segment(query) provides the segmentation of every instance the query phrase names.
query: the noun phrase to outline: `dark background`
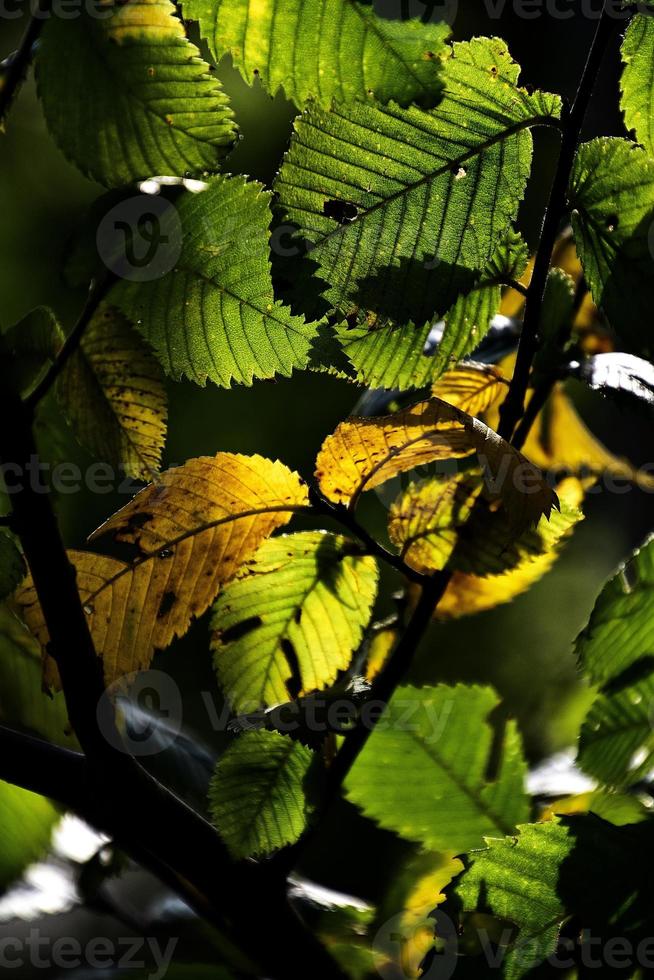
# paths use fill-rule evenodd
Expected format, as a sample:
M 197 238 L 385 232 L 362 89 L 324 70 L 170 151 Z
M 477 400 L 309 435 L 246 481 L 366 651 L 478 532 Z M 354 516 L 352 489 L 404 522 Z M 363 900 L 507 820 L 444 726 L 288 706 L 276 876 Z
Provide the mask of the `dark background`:
M 623 495 L 602 493 L 589 498 L 587 517 L 553 572 L 518 601 L 489 613 L 432 629 L 421 648 L 412 678 L 418 683 L 458 679 L 493 682 L 519 720 L 532 761 L 572 743 L 590 695 L 576 676 L 571 643 L 585 621 L 602 582 L 625 555 L 649 533 L 654 513 L 652 497 L 633 489 Z M 0 323 L 7 325 L 40 303 L 52 306 L 67 327 L 73 322 L 85 295 L 66 286 L 61 273 L 67 244 L 88 205 L 103 191 L 69 166 L 46 132 L 34 85 L 30 79 L 11 114 L 5 135 L 0 137 Z M 289 380 L 256 383 L 252 388 L 200 389 L 188 383 L 170 385 L 170 413 L 166 463 L 177 463 L 194 456 L 228 450 L 278 457 L 308 476 L 321 441 L 353 407 L 361 393 L 347 384 L 321 375 L 298 374 Z M 454 26 L 456 39 L 495 33 L 508 40 L 513 56 L 523 65 L 522 82 L 573 96 L 595 25 L 585 3 L 559 3 L 575 15 L 566 21 L 547 14 L 525 21 L 508 2 L 500 19 L 492 19 L 481 0 L 462 0 Z M 219 72 L 234 103 L 243 138 L 225 168 L 271 183 L 289 138 L 295 108 L 279 94 L 273 100 L 258 87 L 250 88 L 225 64 Z M 593 394 L 574 387 L 572 392 L 583 415 L 609 447 L 641 463 L 653 459 L 649 418 L 614 407 Z M 158 659 L 187 689 L 215 691 L 204 620 L 195 625 L 190 634 Z M 88 532 L 125 500 L 117 494 L 92 495 L 87 492 L 60 500 L 60 510 L 69 545 L 81 546 Z M 619 62 L 617 41 L 604 68 L 587 120 L 586 136 L 624 133 L 618 109 Z M 556 148 L 556 137 L 537 134 L 534 170 L 520 224 L 532 246 L 536 241 Z M 345 808 L 333 833 L 343 860 L 316 859 L 314 870 L 341 887 L 362 888 L 348 878 L 344 829 L 351 829 L 352 850 L 359 846 L 355 815 Z M 197 697 L 190 699 L 186 716 L 190 728 L 214 739 Z M 14 48 L 22 21 L 0 21 L 0 51 L 3 57 Z M 377 500 L 364 511 L 373 529 L 382 530 L 384 516 Z M 375 892 L 375 876 L 384 876 L 384 863 L 369 861 L 366 891 Z M 71 447 L 72 456 L 83 464 L 90 461 L 79 448 Z M 417 14 L 425 8 L 418 0 L 408 6 Z M 385 0 L 384 10 L 392 13 L 390 0 Z

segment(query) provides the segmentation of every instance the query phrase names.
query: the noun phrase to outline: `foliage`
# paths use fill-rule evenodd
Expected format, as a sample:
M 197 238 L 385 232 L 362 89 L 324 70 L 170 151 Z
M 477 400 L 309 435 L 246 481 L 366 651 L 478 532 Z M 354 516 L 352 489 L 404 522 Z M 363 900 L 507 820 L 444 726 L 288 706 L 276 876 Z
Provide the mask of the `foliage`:
M 584 792 L 531 792 L 535 754 L 503 697 L 486 682 L 462 684 L 444 623 L 508 604 L 545 577 L 589 513 L 581 535 L 594 536 L 597 519 L 585 498 L 604 481 L 623 480 L 651 493 L 654 477 L 627 458 L 635 439 L 604 446 L 577 411 L 589 389 L 626 394 L 646 413 L 654 403 L 651 330 L 654 199 L 654 20 L 651 9 L 625 12 L 620 99 L 624 130 L 581 143 L 582 120 L 611 34 L 606 12 L 600 21 L 574 107 L 565 111 L 560 96 L 519 84 L 521 69 L 499 36 L 449 42 L 450 28 L 427 3 L 424 17 L 388 17 L 370 0 L 186 0 L 107 0 L 71 19 L 50 16 L 0 70 L 0 122 L 32 57 L 44 119 L 58 147 L 83 176 L 105 187 L 72 237 L 67 273 L 90 293 L 75 324 L 65 303 L 37 307 L 0 331 L 2 526 L 0 536 L 0 780 L 0 881 L 3 889 L 46 849 L 58 810 L 44 797 L 51 792 L 111 835 L 220 929 L 220 964 L 180 966 L 180 975 L 307 977 L 427 976 L 455 950 L 457 975 L 549 976 L 553 957 L 569 953 L 581 979 L 588 938 L 643 940 L 651 929 L 654 659 L 654 541 L 650 538 L 602 589 L 575 646 L 581 680 L 592 689 L 579 734 L 577 764 L 593 782 Z M 349 417 L 338 416 L 312 447 L 313 466 L 288 443 L 275 459 L 229 444 L 184 452 L 176 406 L 182 385 L 250 386 L 310 371 L 360 399 Z M 88 512 L 104 520 L 82 545 L 58 496 L 22 478 L 36 455 L 46 471 L 68 458 L 73 436 L 91 460 L 138 483 L 136 495 Z M 238 172 L 239 74 L 272 97 L 284 93 L 295 116 L 286 151 L 267 185 Z M 539 242 L 524 227 L 548 162 L 532 171 L 536 127 L 562 140 Z M 131 760 L 133 722 L 180 753 L 173 778 Z M 205 749 L 188 705 L 204 695 L 211 659 L 224 712 Z M 150 668 L 185 689 L 180 717 L 156 697 L 138 700 Z M 476 680 L 492 672 L 503 690 L 510 664 L 490 665 L 481 618 L 470 628 L 478 653 Z M 184 770 L 206 790 L 206 814 L 185 807 Z M 16 776 L 15 746 L 62 778 L 29 763 L 29 779 Z M 529 642 L 507 630 L 502 642 L 529 662 Z M 130 835 L 142 817 L 148 840 Z

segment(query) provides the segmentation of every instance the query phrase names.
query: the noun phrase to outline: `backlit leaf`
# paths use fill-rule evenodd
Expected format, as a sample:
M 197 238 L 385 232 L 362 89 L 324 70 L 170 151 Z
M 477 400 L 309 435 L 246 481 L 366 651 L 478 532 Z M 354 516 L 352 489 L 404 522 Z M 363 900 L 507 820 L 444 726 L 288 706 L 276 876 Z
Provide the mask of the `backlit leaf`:
M 214 660 L 221 686 L 235 710 L 240 712 L 282 703 L 293 697 L 330 686 L 340 671 L 348 667 L 353 653 L 358 648 L 375 599 L 377 580 L 376 562 L 373 558 L 357 555 L 357 550 L 347 538 L 316 531 L 276 537 L 265 542 L 254 557 L 221 594 L 214 607 L 212 620 Z
M 514 528 L 523 528 L 549 512 L 556 502 L 556 496 L 530 461 L 479 420 L 437 398 L 433 398 L 386 417 L 356 418 L 343 422 L 323 444 L 316 461 L 316 476 L 321 489 L 330 500 L 354 508 L 361 494 L 382 484 L 398 474 L 435 460 L 463 458 L 476 451 L 481 462 L 495 481 L 494 493 L 501 497 Z M 528 493 L 521 490 L 522 483 L 529 484 Z
M 604 782 L 614 785 L 636 782 L 654 767 L 654 655 L 654 543 L 650 539 L 605 586 L 596 602 L 588 624 L 577 640 L 577 651 L 581 668 L 593 683 L 601 685 L 600 691 L 590 708 L 580 732 L 579 763 L 587 772 Z
M 627 29 L 622 46 L 622 59 L 625 65 L 621 82 L 621 102 L 627 128 L 634 131 L 637 139 L 645 148 L 650 156 L 654 155 L 654 107 L 652 103 L 651 94 L 654 89 L 654 21 L 651 16 L 638 12 L 633 18 Z
M 246 0 L 184 0 L 184 17 L 199 21 L 201 33 L 207 39 L 213 57 L 218 60 L 228 52 L 247 83 L 259 79 L 273 94 L 282 86 L 287 97 L 301 106 L 310 96 L 328 107 L 333 100 L 341 102 L 372 96 L 383 103 L 393 99 L 403 105 L 414 101 L 432 105 L 438 98 L 440 59 L 449 28 L 446 24 L 423 24 L 416 19 L 401 21 L 384 19 L 376 15 L 370 0 Z
M 27 866 L 41 857 L 47 849 L 50 840 L 53 827 L 59 816 L 53 805 L 45 798 L 4 782 L 0 782 L 0 822 L 2 826 L 2 835 L 0 835 L 0 889 L 3 889 L 16 880 Z
M 357 103 L 335 106 L 328 111 L 312 104 L 296 123 L 294 138 L 275 185 L 283 209 L 309 243 L 310 259 L 319 265 L 318 276 L 330 285 L 326 297 L 345 314 L 361 307 L 402 323 L 424 324 L 435 312 L 445 313 L 462 291 L 472 288 L 517 211 L 530 169 L 532 146 L 529 128 L 554 121 L 561 110 L 558 97 L 537 93 L 531 95 L 517 86 L 519 70 L 500 39 L 478 39 L 452 46 L 443 62 L 444 96 L 435 110 Z
M 175 637 L 185 634 L 192 620 L 206 610 L 221 587 L 234 577 L 241 565 L 252 557 L 264 539 L 289 520 L 293 512 L 307 504 L 307 492 L 299 477 L 280 463 L 260 458 L 221 453 L 214 457 L 201 457 L 166 471 L 109 520 L 92 537 L 108 533 L 138 548 L 132 563 L 88 552 L 69 553 L 76 570 L 78 586 L 97 650 L 103 659 L 107 683 L 149 665 L 155 650 L 166 648 Z M 26 622 L 44 647 L 49 639 L 34 587 L 29 579 L 14 598 Z M 48 660 L 46 680 L 52 687 L 58 684 L 53 662 Z
M 486 835 L 498 836 L 509 832 L 528 815 L 528 804 L 523 787 L 526 769 L 518 733 L 514 721 L 507 723 L 492 780 L 488 776 L 494 735 L 486 719 L 498 703 L 497 695 L 489 687 L 440 685 L 432 688 L 401 687 L 397 690 L 345 781 L 346 796 L 380 825 L 433 850 L 448 850 L 458 853 L 480 845 Z M 476 737 L 470 738 L 468 733 L 474 729 Z
M 648 327 L 654 302 L 654 278 L 652 274 L 651 227 L 654 220 L 654 162 L 644 150 L 626 140 L 602 138 L 582 145 L 578 152 L 569 191 L 576 245 L 595 304 L 604 310 L 612 326 L 635 353 L 652 353 Z
M 219 760 L 210 788 L 210 802 L 212 819 L 233 856 L 238 859 L 268 854 L 298 839 L 306 826 L 307 815 L 306 784 L 313 753 L 299 742 L 274 731 L 245 732 L 238 737 Z
M 253 378 L 269 378 L 277 374 L 289 376 L 294 368 L 305 367 L 315 330 L 274 298 L 269 255 L 270 196 L 259 184 L 240 177 L 210 179 L 205 190 L 198 194 L 184 193 L 175 206 L 181 225 L 180 255 L 174 270 L 165 277 L 145 282 L 122 282 L 112 290 L 111 299 L 137 326 L 154 349 L 166 373 L 178 379 L 182 374 L 202 385 L 208 379 L 228 388 L 233 381 L 251 385 Z
M 52 17 L 46 22 L 37 60 L 38 87 L 49 128 L 63 151 L 85 174 L 107 186 L 116 186 L 160 174 L 178 175 L 214 169 L 235 140 L 236 131 L 226 95 L 193 44 L 189 40 L 170 0 L 109 0 L 97 8 L 79 10 L 76 17 Z
M 57 395 L 67 417 L 80 441 L 99 458 L 122 468 L 128 475 L 137 479 L 150 480 L 158 471 L 166 433 L 167 400 L 162 370 L 150 350 L 122 314 L 114 308 L 104 306 L 99 309 L 84 333 L 80 347 L 70 358 L 58 380 Z

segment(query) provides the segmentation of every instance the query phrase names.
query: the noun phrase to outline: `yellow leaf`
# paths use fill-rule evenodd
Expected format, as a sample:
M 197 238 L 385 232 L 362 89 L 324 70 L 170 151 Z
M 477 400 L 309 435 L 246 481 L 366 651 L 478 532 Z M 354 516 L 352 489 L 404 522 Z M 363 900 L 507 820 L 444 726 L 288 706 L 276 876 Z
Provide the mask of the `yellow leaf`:
M 167 401 L 162 369 L 145 343 L 122 314 L 114 308 L 104 305 L 99 309 L 86 329 L 80 347 L 69 360 L 57 383 L 57 396 L 67 417 L 80 441 L 96 456 L 122 468 L 128 475 L 137 479 L 150 480 L 158 473 L 166 431 Z
M 164 472 L 157 483 L 148 486 L 97 531 L 92 538 L 112 531 L 119 540 L 135 544 L 139 552 L 131 563 L 88 552 L 73 551 L 69 555 L 77 571 L 78 587 L 97 650 L 103 658 L 106 683 L 148 666 L 155 650 L 162 649 L 187 631 L 193 618 L 204 613 L 222 586 L 232 579 L 242 564 L 252 557 L 263 540 L 289 520 L 292 513 L 307 505 L 307 491 L 299 476 L 279 462 L 221 452 L 214 457 L 201 457 Z M 15 595 L 15 602 L 27 624 L 44 648 L 49 639 L 34 587 L 29 579 Z M 46 683 L 58 687 L 55 664 L 46 664 Z
M 578 509 L 583 497 L 583 484 L 570 477 L 557 487 L 561 503 L 561 512 L 549 526 L 542 520 L 537 530 L 541 536 L 542 550 L 536 553 L 531 552 L 513 568 L 502 573 L 480 576 L 456 570 L 444 595 L 437 607 L 435 615 L 437 619 L 445 620 L 484 611 L 513 599 L 528 589 L 546 573 L 555 562 L 562 544 L 579 521 L 583 519 L 583 513 Z
M 437 398 L 432 398 L 389 416 L 377 418 L 355 418 L 339 424 L 333 435 L 325 440 L 316 461 L 316 478 L 327 499 L 354 509 L 361 493 L 382 484 L 398 474 L 433 461 L 466 457 L 473 451 L 477 452 L 480 462 L 497 486 L 491 488 L 493 496 L 501 497 L 514 528 L 522 528 L 534 523 L 556 505 L 556 496 L 536 467 L 518 451 L 480 420 Z
M 367 680 L 372 682 L 382 669 L 395 645 L 398 637 L 398 633 L 396 629 L 391 627 L 386 627 L 375 632 L 369 644 L 366 665 L 365 675 Z
M 428 574 L 444 567 L 456 545 L 459 532 L 469 519 L 474 504 L 482 488 L 481 475 L 463 473 L 454 477 L 440 476 L 413 483 L 390 507 L 388 531 L 390 539 L 399 549 L 402 557 L 410 567 L 422 574 Z
M 461 409 L 470 415 L 475 416 L 482 414 L 499 399 L 508 393 L 509 382 L 497 367 L 465 362 L 459 365 L 444 374 L 434 385 L 432 391 L 433 395 L 442 400 Z

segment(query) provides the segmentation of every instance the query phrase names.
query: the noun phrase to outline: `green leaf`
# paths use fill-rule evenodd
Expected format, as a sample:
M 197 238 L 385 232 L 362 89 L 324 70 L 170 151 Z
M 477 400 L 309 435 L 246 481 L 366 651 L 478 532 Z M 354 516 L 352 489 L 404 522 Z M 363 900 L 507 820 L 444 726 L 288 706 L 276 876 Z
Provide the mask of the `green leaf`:
M 201 34 L 207 39 L 212 56 L 217 60 L 230 52 L 235 66 L 248 83 L 259 79 L 272 94 L 282 87 L 287 97 L 301 105 L 311 96 L 326 107 L 334 100 L 344 102 L 371 96 L 384 103 L 392 99 L 403 105 L 413 102 L 432 105 L 439 95 L 440 56 L 450 29 L 446 24 L 422 24 L 418 20 L 398 21 L 383 19 L 375 14 L 371 0 L 199 0 L 184 0 L 184 16 L 199 21 Z
M 498 703 L 498 697 L 490 687 L 440 685 L 432 688 L 399 688 L 360 755 L 345 784 L 347 797 L 380 825 L 433 850 L 464 851 L 481 844 L 484 836 L 503 836 L 528 817 L 528 803 L 523 786 L 526 770 L 519 734 L 513 721 L 507 722 L 498 759 L 493 748 L 493 732 L 487 718 Z
M 376 388 L 398 388 L 402 390 L 422 387 L 439 377 L 454 362 L 463 358 L 477 346 L 488 331 L 492 319 L 499 310 L 501 299 L 501 283 L 510 278 L 517 279 L 524 272 L 528 259 L 528 250 L 520 235 L 510 228 L 472 290 L 462 295 L 445 315 L 442 324 L 443 336 L 435 352 L 425 353 L 432 324 L 417 328 L 411 323 L 401 326 L 387 321 L 375 322 L 375 318 L 361 326 L 352 326 L 346 323 L 337 326 L 336 333 L 344 350 L 355 369 L 357 380 Z
M 232 381 L 251 385 L 253 378 L 270 378 L 277 374 L 290 375 L 293 369 L 306 366 L 315 329 L 274 299 L 269 256 L 270 195 L 259 184 L 240 177 L 211 179 L 202 194 L 185 193 L 176 205 L 182 228 L 179 259 L 173 271 L 163 278 L 145 282 L 121 282 L 111 292 L 111 302 L 119 306 L 150 343 L 167 374 L 179 379 L 182 374 L 202 385 L 208 379 L 228 388 Z
M 652 16 L 640 13 L 635 15 L 626 32 L 622 46 L 622 59 L 625 65 L 621 81 L 621 103 L 627 128 L 634 131 L 637 139 L 652 157 L 654 153 L 654 104 L 651 99 L 654 88 L 654 20 Z
M 245 733 L 235 740 L 219 761 L 210 788 L 210 806 L 213 820 L 231 853 L 237 859 L 268 854 L 298 839 L 306 826 L 307 806 L 305 787 L 313 753 L 302 744 L 276 732 L 259 731 Z
M 453 45 L 443 63 L 444 97 L 432 111 L 357 103 L 335 106 L 329 112 L 312 104 L 296 123 L 294 137 L 275 185 L 284 211 L 309 243 L 310 258 L 318 264 L 317 275 L 330 285 L 326 297 L 346 315 L 360 307 L 402 323 L 424 323 L 436 311 L 445 312 L 463 290 L 472 288 L 480 272 L 491 259 L 498 240 L 516 214 L 530 170 L 532 153 L 530 126 L 553 123 L 560 113 L 560 99 L 541 93 L 530 94 L 516 86 L 520 69 L 511 59 L 505 44 L 494 38 Z
M 0 530 L 0 600 L 6 598 L 22 580 L 26 573 L 26 566 L 21 554 L 11 536 L 3 530 Z
M 652 274 L 651 227 L 654 220 L 654 162 L 643 149 L 624 139 L 603 138 L 581 145 L 577 155 L 569 192 L 576 246 L 595 303 L 603 309 L 614 328 L 634 352 L 652 352 L 649 327 L 651 311 L 654 306 L 654 278 Z
M 0 603 L 0 723 L 36 734 L 54 743 L 74 748 L 76 743 L 73 737 L 66 734 L 68 727 L 68 717 L 63 695 L 46 696 L 42 689 L 42 662 L 40 646 L 32 636 L 5 604 Z
M 58 380 L 56 391 L 60 404 L 79 440 L 97 457 L 123 469 L 129 476 L 148 481 L 159 471 L 166 430 L 167 400 L 162 369 L 149 348 L 124 316 L 116 309 L 103 304 L 97 311 L 84 333 L 80 347 L 69 360 Z
M 111 0 L 96 10 L 80 10 L 75 18 L 52 17 L 46 22 L 37 61 L 37 82 L 49 128 L 63 151 L 86 175 L 109 187 L 160 174 L 180 175 L 214 169 L 235 140 L 235 126 L 227 98 L 195 46 L 188 41 L 170 0 Z
M 221 686 L 235 710 L 241 712 L 283 703 L 292 697 L 329 686 L 348 665 L 360 643 L 374 603 L 378 575 L 375 559 L 357 554 L 357 547 L 346 538 L 317 531 L 274 537 L 263 544 L 254 558 L 224 590 L 214 606 L 212 623 L 214 660 Z
M 53 827 L 58 818 L 58 813 L 50 802 L 42 797 L 4 782 L 0 782 L 0 824 L 2 831 L 0 838 L 0 891 L 18 878 L 27 866 L 41 857 L 47 849 L 50 840 Z
M 589 774 L 610 785 L 633 783 L 647 774 L 654 766 L 654 737 L 652 708 L 654 701 L 654 540 L 650 540 L 606 585 L 597 600 L 588 624 L 576 641 L 580 665 L 591 681 L 602 686 L 585 719 L 580 732 L 579 763 Z
M 590 955 L 607 976 L 610 966 L 608 941 L 615 936 L 627 940 L 634 952 L 641 936 L 652 936 L 652 887 L 649 867 L 653 843 L 651 821 L 619 828 L 590 814 L 519 827 L 519 837 L 489 842 L 487 849 L 470 855 L 470 867 L 457 883 L 456 894 L 463 912 L 460 948 L 476 949 L 482 955 L 471 961 L 473 968 L 486 965 L 483 948 L 488 952 L 489 915 L 497 919 L 499 954 L 502 959 L 502 976 L 509 980 L 536 975 L 530 971 L 557 952 L 559 933 L 566 920 L 573 921 L 576 941 L 562 947 L 552 966 L 561 966 L 563 961 L 570 961 L 578 942 L 582 946 L 581 961 Z M 474 913 L 483 913 L 481 923 Z

